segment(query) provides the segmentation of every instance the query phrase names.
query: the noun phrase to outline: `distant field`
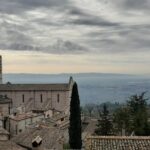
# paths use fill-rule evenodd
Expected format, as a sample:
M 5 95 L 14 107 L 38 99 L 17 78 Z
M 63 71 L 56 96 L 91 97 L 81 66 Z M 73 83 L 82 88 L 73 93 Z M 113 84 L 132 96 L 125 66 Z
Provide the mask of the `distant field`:
M 123 102 L 128 99 L 129 96 L 135 94 L 139 94 L 144 91 L 148 92 L 145 96 L 150 97 L 150 78 L 145 76 L 128 75 L 118 74 L 105 74 L 95 73 L 97 74 L 90 73 L 86 73 L 84 74 L 71 74 L 72 77 L 73 75 L 74 80 L 78 83 L 81 102 L 82 106 L 83 105 L 87 103 L 98 103 L 110 101 L 113 102 Z M 5 83 L 9 81 L 13 83 L 59 83 L 68 82 L 70 75 L 70 74 L 59 74 L 55 75 L 39 74 L 41 75 L 33 74 L 4 74 L 3 78 Z

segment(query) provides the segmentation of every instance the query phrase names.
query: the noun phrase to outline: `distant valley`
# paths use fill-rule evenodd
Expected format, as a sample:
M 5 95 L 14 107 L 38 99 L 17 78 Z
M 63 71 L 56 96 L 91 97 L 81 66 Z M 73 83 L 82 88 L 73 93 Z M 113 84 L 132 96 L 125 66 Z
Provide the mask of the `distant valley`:
M 142 92 L 147 91 L 146 96 L 150 98 L 150 77 L 146 76 L 128 75 L 120 74 L 116 74 L 90 73 L 81 73 L 77 74 L 4 74 L 3 77 L 3 82 L 5 83 L 9 81 L 9 82 L 14 83 L 67 83 L 69 80 L 69 78 L 71 75 L 78 84 L 81 103 L 83 105 L 87 103 L 96 103 L 109 102 L 107 101 L 114 102 L 118 102 L 122 103 L 128 100 L 129 96 L 130 96 L 134 94 L 139 94 Z

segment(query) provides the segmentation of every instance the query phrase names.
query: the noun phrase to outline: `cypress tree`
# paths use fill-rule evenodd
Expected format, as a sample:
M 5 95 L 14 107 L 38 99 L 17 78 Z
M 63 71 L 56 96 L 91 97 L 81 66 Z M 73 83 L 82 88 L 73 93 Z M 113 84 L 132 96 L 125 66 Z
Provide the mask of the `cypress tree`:
M 70 119 L 69 134 L 69 144 L 71 149 L 81 149 L 82 147 L 82 143 L 81 128 L 81 117 L 80 102 L 79 97 L 77 84 L 75 83 L 74 83 L 72 91 L 70 106 Z

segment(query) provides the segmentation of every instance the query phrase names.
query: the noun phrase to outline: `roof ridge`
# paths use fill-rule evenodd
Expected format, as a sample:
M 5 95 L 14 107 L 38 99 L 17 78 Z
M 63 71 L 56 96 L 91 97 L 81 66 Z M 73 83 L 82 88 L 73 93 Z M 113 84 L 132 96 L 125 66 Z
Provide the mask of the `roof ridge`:
M 99 139 L 116 139 L 114 140 L 119 139 L 130 139 L 128 140 L 132 139 L 135 140 L 133 139 L 139 140 L 137 139 L 142 140 L 140 139 L 147 140 L 145 139 L 150 140 L 150 136 L 90 136 L 86 138 Z

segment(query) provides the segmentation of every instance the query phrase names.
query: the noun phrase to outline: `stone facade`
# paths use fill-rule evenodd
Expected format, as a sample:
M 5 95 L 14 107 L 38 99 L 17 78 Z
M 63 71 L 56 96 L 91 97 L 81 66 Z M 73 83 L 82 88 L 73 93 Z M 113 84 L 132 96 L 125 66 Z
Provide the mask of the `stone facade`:
M 0 95 L 4 95 L 8 97 L 12 100 L 12 107 L 15 108 L 21 107 L 25 107 L 25 111 L 28 112 L 34 109 L 55 109 L 59 111 L 66 111 L 67 114 L 69 110 L 71 91 L 71 83 L 74 81 L 72 80 L 70 84 L 70 82 L 67 84 L 9 84 L 0 84 Z
M 25 131 L 25 130 L 28 126 L 38 122 L 42 120 L 43 118 L 44 120 L 44 114 L 39 114 L 25 113 L 26 114 L 21 114 L 14 116 L 15 115 L 10 116 L 9 121 L 9 125 L 10 125 L 8 130 L 10 130 L 10 134 L 14 136 L 17 135 L 22 132 Z
M 0 116 L 2 117 L 6 117 L 10 115 L 11 107 L 12 107 L 11 103 L 11 99 L 10 99 L 5 96 L 0 95 Z
M 23 107 L 25 108 L 25 112 L 28 112 L 32 110 L 36 110 L 42 109 L 46 110 L 51 109 L 55 109 L 59 111 L 65 111 L 66 115 L 68 112 L 69 114 L 70 100 L 72 89 L 72 87 L 74 82 L 72 77 L 70 77 L 69 83 L 57 84 L 12 84 L 9 82 L 6 84 L 2 84 L 2 58 L 0 55 L 0 95 L 5 96 L 12 100 L 12 108 L 15 109 L 19 107 Z
M 0 56 L 0 84 L 2 84 L 2 56 Z

